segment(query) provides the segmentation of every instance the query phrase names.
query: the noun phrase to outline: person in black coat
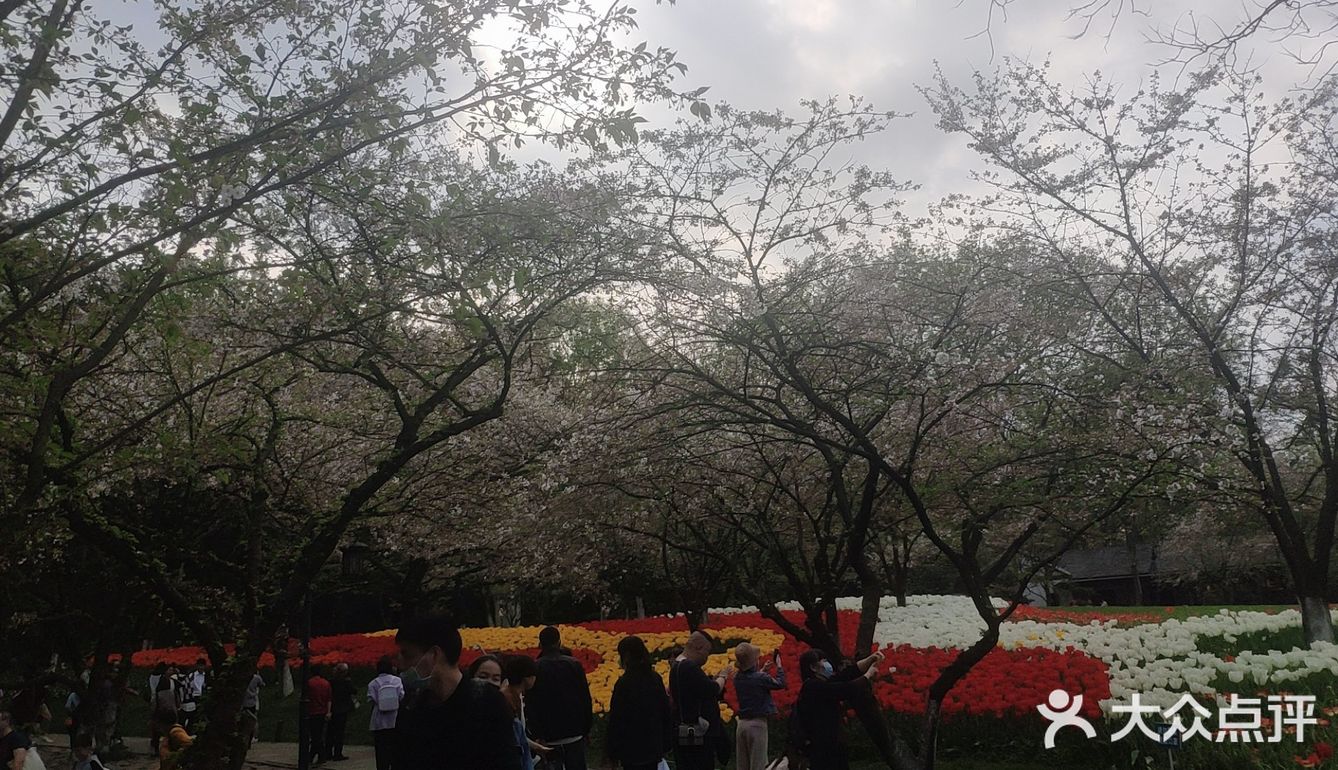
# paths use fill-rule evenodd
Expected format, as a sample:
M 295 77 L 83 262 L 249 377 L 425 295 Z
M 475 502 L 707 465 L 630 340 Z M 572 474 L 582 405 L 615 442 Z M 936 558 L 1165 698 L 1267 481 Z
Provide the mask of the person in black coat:
M 587 742 L 593 723 L 592 699 L 587 676 L 581 662 L 570 655 L 562 645 L 559 629 L 549 626 L 539 633 L 540 654 L 537 659 L 538 674 L 535 685 L 526 695 L 525 705 L 526 725 L 532 738 L 553 749 L 547 757 L 567 770 L 587 770 Z
M 345 740 L 349 716 L 357 707 L 356 691 L 350 676 L 349 668 L 346 663 L 340 663 L 335 666 L 334 675 L 330 683 L 332 702 L 330 720 L 327 729 L 327 744 L 331 760 L 342 761 L 349 759 L 344 753 Z
M 801 655 L 799 662 L 803 683 L 795 706 L 805 744 L 798 748 L 809 760 L 809 770 L 848 770 L 849 764 L 847 749 L 842 736 L 842 727 L 848 702 L 867 694 L 878 671 L 877 665 L 885 658 L 881 653 L 876 653 L 837 672 L 821 650 L 811 649 Z
M 661 677 L 654 669 L 650 654 L 643 640 L 635 636 L 627 636 L 620 641 L 617 648 L 624 672 L 614 685 L 608 717 L 607 754 L 610 760 L 619 762 L 623 770 L 656 770 L 660 761 L 673 747 L 674 728 L 670 701 Z
M 719 704 L 724 692 L 727 679 L 734 671 L 729 665 L 713 679 L 702 670 L 714 646 L 713 640 L 705 632 L 698 630 L 691 634 L 678 661 L 672 664 L 670 674 L 670 694 L 674 704 L 676 731 L 674 752 L 676 768 L 680 770 L 713 770 L 718 760 L 725 765 L 732 744 L 720 716 Z M 705 731 L 705 743 L 685 743 L 677 734 L 680 728 L 676 725 L 684 725 Z

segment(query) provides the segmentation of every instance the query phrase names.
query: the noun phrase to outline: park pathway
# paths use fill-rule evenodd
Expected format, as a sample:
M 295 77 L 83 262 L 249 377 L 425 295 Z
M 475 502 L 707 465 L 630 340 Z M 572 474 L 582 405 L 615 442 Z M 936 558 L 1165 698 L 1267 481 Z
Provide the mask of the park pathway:
M 258 770 L 269 770 L 275 768 L 290 770 L 297 768 L 298 746 L 294 743 L 275 743 L 262 741 L 253 745 L 248 754 L 246 766 Z M 133 753 L 131 757 L 115 762 L 108 762 L 109 770 L 156 770 L 158 763 L 156 755 L 151 755 L 148 738 L 127 737 L 123 740 Z M 360 745 L 349 745 L 344 748 L 349 760 L 324 763 L 318 766 L 322 770 L 375 770 L 373 747 Z M 62 743 L 55 746 L 44 746 L 39 744 L 39 751 L 49 770 L 65 770 L 71 766 L 69 751 Z

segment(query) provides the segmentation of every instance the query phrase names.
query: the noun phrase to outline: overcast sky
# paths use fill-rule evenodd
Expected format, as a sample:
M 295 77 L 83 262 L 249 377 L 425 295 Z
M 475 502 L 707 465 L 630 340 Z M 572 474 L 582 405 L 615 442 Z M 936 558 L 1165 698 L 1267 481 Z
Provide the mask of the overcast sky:
M 1086 36 L 1074 39 L 1083 26 L 1066 18 L 1070 4 L 1062 0 L 1014 0 L 1006 20 L 995 16 L 991 38 L 978 34 L 986 25 L 988 0 L 683 0 L 672 6 L 643 0 L 638 4 L 642 38 L 672 48 L 690 68 L 684 84 L 711 86 L 707 97 L 750 108 L 797 108 L 800 99 L 852 93 L 868 97 L 877 108 L 915 114 L 860 149 L 859 160 L 924 186 L 912 199 L 915 209 L 948 193 L 969 190 L 969 170 L 977 161 L 961 138 L 942 134 L 916 87 L 931 82 L 935 60 L 955 82 L 965 83 L 974 69 L 992 69 L 1008 55 L 1040 62 L 1049 56 L 1055 72 L 1074 82 L 1096 69 L 1133 91 L 1171 51 L 1147 40 L 1153 29 L 1186 23 L 1194 13 L 1202 24 L 1211 13 L 1223 25 L 1244 17 L 1240 0 L 1162 0 L 1134 3 L 1150 16 L 1127 14 L 1111 28 L 1111 16 L 1100 17 Z M 1308 76 L 1282 49 L 1262 41 L 1250 55 L 1263 69 L 1270 91 L 1285 91 Z M 647 112 L 656 124 L 670 117 L 660 110 Z
M 876 108 L 914 114 L 859 148 L 857 160 L 923 186 L 908 198 L 910 214 L 921 213 L 925 204 L 953 192 L 971 192 L 970 169 L 980 163 L 961 138 L 942 134 L 916 88 L 930 83 L 936 61 L 954 82 L 966 84 L 973 69 L 989 70 L 1010 56 L 1041 62 L 1049 56 L 1056 74 L 1073 84 L 1095 69 L 1133 91 L 1172 51 L 1147 39 L 1155 31 L 1191 21 L 1233 26 L 1262 0 L 1111 0 L 1105 5 L 1125 7 L 1125 14 L 1113 23 L 1109 14 L 1096 18 L 1092 29 L 1081 37 L 1082 22 L 1067 18 L 1069 8 L 1086 0 L 1012 0 L 1006 19 L 996 13 L 989 36 L 984 35 L 990 0 L 678 0 L 675 5 L 647 0 L 628 0 L 639 10 L 640 28 L 629 42 L 672 48 L 690 69 L 680 82 L 681 87 L 711 86 L 706 98 L 742 108 L 798 110 L 800 100 L 848 94 L 865 96 Z M 1282 93 L 1308 78 L 1310 72 L 1261 35 L 1247 55 L 1265 74 L 1269 91 Z M 156 17 L 148 0 L 101 1 L 122 9 L 114 15 L 148 32 Z M 665 107 L 651 105 L 641 110 L 654 127 L 663 127 L 675 118 Z M 560 162 L 561 156 L 553 149 L 526 148 L 513 158 L 541 157 Z M 1170 65 L 1171 78 L 1180 67 Z

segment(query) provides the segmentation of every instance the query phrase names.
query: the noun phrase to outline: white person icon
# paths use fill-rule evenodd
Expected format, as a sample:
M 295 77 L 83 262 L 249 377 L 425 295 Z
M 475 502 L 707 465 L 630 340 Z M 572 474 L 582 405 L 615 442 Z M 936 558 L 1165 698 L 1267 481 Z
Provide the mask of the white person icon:
M 1079 714 L 1083 701 L 1081 694 L 1071 696 L 1067 691 L 1060 689 L 1050 691 L 1046 703 L 1036 706 L 1039 713 L 1051 722 L 1044 735 L 1044 748 L 1053 749 L 1055 736 L 1062 727 L 1075 727 L 1081 729 L 1087 738 L 1095 738 L 1096 730 L 1090 722 Z

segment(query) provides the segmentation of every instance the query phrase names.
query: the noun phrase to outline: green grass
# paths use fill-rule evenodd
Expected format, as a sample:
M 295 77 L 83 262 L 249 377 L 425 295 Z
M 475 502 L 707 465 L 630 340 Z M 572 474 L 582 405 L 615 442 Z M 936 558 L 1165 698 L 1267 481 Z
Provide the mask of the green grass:
M 1299 609 L 1294 605 L 1184 605 L 1174 606 L 1172 612 L 1165 614 L 1165 606 L 1149 605 L 1151 606 L 1080 606 L 1047 608 L 1057 610 L 1071 610 L 1083 612 L 1142 613 L 1162 614 L 1167 618 L 1182 620 L 1192 617 L 1217 614 L 1224 609 L 1235 611 L 1277 612 L 1288 609 Z
M 1056 770 L 1057 766 L 1053 763 L 1047 763 L 1004 761 L 1000 761 L 985 759 L 950 759 L 937 762 L 936 767 L 946 770 Z M 886 770 L 886 765 L 875 762 L 856 762 L 851 764 L 851 770 Z

